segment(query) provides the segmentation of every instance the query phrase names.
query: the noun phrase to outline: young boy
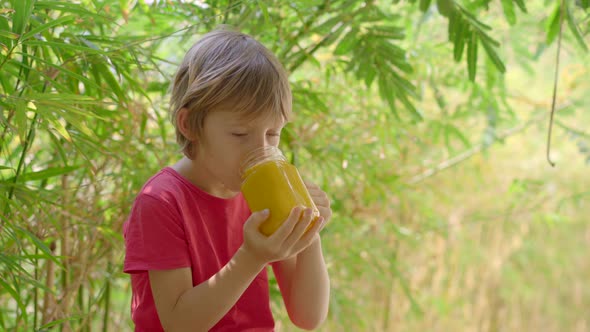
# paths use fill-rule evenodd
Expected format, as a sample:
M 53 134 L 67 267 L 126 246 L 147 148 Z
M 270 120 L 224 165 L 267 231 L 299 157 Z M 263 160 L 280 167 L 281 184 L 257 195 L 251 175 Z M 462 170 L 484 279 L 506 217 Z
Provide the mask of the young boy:
M 124 271 L 131 274 L 132 294 L 132 317 L 137 331 L 274 331 L 274 321 L 271 313 L 266 265 L 271 264 L 291 321 L 302 329 L 315 329 L 326 319 L 329 300 L 329 279 L 323 257 L 319 232 L 332 214 L 327 195 L 314 184 L 306 184 L 322 217 L 305 233 L 312 220 L 311 210 L 300 207 L 294 209 L 281 227 L 268 237 L 259 232 L 258 227 L 268 216 L 268 210 L 250 212 L 240 191 L 240 159 L 251 150 L 265 146 L 278 146 L 281 132 L 291 113 L 291 93 L 286 73 L 274 55 L 250 36 L 229 30 L 216 30 L 205 35 L 187 53 L 172 85 L 171 116 L 184 157 L 174 165 L 163 169 L 147 181 L 135 201 L 130 216 L 124 226 L 126 252 Z

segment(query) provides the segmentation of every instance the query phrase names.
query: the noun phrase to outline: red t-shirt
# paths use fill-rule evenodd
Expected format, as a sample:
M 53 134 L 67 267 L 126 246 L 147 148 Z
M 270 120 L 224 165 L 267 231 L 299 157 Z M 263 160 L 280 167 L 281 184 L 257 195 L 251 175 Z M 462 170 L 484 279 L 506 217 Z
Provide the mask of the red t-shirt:
M 170 167 L 166 167 L 147 181 L 135 201 L 130 215 L 124 226 L 126 253 L 123 271 L 131 274 L 132 295 L 131 312 L 136 331 L 163 331 L 154 303 L 147 271 L 173 269 L 188 267 L 192 268 L 192 281 L 193 287 L 207 280 L 221 269 L 231 258 L 243 242 L 243 224 L 251 213 L 242 195 L 229 199 L 223 199 L 210 195 L 191 183 Z M 266 268 L 255 279 L 232 308 L 210 331 L 274 331 L 274 321 L 270 310 L 269 289 Z

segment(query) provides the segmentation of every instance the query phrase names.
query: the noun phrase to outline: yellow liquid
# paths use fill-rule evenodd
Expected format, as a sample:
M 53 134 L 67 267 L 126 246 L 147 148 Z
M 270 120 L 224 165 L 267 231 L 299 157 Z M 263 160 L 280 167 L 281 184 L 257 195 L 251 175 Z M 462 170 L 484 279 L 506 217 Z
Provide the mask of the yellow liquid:
M 287 218 L 294 207 L 299 206 L 304 206 L 308 208 L 312 208 L 314 213 L 313 220 L 308 229 L 316 222 L 319 217 L 319 213 L 308 192 L 295 166 L 283 161 L 279 161 L 274 160 L 264 162 L 247 170 L 244 175 L 244 181 L 242 185 L 241 190 L 248 204 L 251 211 L 258 211 L 269 208 L 270 212 L 268 219 L 260 226 L 260 231 L 267 236 L 275 232 Z

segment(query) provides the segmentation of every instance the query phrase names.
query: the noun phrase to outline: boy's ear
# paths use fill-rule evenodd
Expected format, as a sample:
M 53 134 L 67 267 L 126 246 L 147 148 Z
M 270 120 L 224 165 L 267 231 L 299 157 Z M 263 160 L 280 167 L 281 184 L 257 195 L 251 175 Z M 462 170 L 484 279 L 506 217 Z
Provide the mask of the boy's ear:
M 181 108 L 178 112 L 176 121 L 177 121 L 176 125 L 178 129 L 186 139 L 192 142 L 194 142 L 197 140 L 196 133 L 192 130 L 188 120 L 189 116 L 189 110 L 186 108 Z

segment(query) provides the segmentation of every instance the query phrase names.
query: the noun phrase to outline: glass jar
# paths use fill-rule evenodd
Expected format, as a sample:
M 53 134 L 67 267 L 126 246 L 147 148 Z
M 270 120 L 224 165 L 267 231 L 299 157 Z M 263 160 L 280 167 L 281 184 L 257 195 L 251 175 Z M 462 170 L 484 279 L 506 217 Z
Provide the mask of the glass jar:
M 296 167 L 288 162 L 279 148 L 271 146 L 256 149 L 247 154 L 243 160 L 240 169 L 242 181 L 241 190 L 251 211 L 270 210 L 269 218 L 260 226 L 260 231 L 267 236 L 274 233 L 288 217 L 292 209 L 297 206 L 302 206 L 313 209 L 313 219 L 308 229 L 316 222 L 320 215 Z

